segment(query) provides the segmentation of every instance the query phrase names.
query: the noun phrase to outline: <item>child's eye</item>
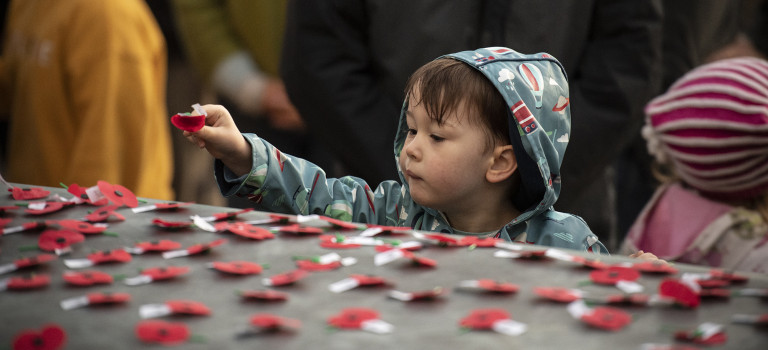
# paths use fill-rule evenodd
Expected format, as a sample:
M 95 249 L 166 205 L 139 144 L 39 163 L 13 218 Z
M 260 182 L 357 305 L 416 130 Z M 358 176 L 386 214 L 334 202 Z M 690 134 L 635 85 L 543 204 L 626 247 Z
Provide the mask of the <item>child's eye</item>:
M 437 142 L 440 142 L 445 140 L 445 138 L 435 135 L 430 135 L 433 140 Z
M 417 131 L 414 129 L 410 129 L 410 127 L 407 131 L 408 135 L 416 135 Z

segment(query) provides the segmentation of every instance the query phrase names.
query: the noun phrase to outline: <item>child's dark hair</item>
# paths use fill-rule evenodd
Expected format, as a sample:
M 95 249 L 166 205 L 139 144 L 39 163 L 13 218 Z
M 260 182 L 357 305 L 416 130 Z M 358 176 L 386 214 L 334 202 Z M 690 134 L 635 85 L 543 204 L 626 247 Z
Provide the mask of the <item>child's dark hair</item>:
M 423 103 L 428 116 L 440 125 L 444 123 L 446 117 L 452 112 L 457 112 L 462 102 L 466 103 L 469 121 L 485 127 L 485 131 L 489 137 L 485 148 L 489 149 L 498 144 L 510 144 L 508 132 L 508 105 L 498 91 L 482 73 L 460 61 L 448 58 L 433 60 L 426 64 L 413 73 L 407 82 L 405 90 L 406 100 L 410 98 L 414 89 L 418 88 L 420 99 L 417 104 Z

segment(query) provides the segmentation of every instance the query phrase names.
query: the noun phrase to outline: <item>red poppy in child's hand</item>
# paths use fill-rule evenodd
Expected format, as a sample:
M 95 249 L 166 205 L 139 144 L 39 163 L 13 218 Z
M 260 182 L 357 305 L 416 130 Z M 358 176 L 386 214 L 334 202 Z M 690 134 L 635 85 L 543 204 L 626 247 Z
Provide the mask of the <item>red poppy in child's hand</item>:
M 135 333 L 140 340 L 149 343 L 157 343 L 165 345 L 181 344 L 186 341 L 190 336 L 189 330 L 185 324 L 181 323 L 175 323 L 158 320 L 145 320 L 138 323 L 135 329 Z
M 13 350 L 52 350 L 61 349 L 66 341 L 66 334 L 62 328 L 55 324 L 48 324 L 39 333 L 34 330 L 25 330 L 15 336 L 13 343 Z
M 362 327 L 362 323 L 366 321 L 379 319 L 379 315 L 377 311 L 367 308 L 347 308 L 342 310 L 342 312 L 329 318 L 328 323 L 335 327 L 345 329 L 359 329 Z
M 181 130 L 191 132 L 196 132 L 203 128 L 205 124 L 206 115 L 193 115 L 189 113 L 179 113 L 171 116 L 171 121 L 174 126 Z
M 138 207 L 138 201 L 135 195 L 128 189 L 121 185 L 115 184 L 111 184 L 108 182 L 102 180 L 97 182 L 97 186 L 104 196 L 105 196 L 113 203 L 119 207 L 123 205 L 133 208 Z
M 65 249 L 72 244 L 84 241 L 85 237 L 81 234 L 76 232 L 65 230 L 45 230 L 40 236 L 38 242 L 39 248 L 45 251 L 52 251 Z
M 39 187 L 25 188 L 14 187 L 7 190 L 11 193 L 14 200 L 31 200 L 44 198 L 48 196 L 50 192 Z
M 509 313 L 501 309 L 478 309 L 472 311 L 469 315 L 460 320 L 460 326 L 466 328 L 479 330 L 486 329 L 492 329 L 495 322 L 503 320 L 510 319 Z

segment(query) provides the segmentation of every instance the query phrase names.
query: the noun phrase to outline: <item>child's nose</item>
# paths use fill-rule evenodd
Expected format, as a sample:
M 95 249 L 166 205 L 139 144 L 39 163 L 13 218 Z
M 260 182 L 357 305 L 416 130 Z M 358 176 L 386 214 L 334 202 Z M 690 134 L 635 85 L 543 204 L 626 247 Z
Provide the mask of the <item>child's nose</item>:
M 420 151 L 419 142 L 419 135 L 415 135 L 417 136 L 415 137 L 409 141 L 404 145 L 404 151 L 409 158 L 419 159 L 421 153 Z

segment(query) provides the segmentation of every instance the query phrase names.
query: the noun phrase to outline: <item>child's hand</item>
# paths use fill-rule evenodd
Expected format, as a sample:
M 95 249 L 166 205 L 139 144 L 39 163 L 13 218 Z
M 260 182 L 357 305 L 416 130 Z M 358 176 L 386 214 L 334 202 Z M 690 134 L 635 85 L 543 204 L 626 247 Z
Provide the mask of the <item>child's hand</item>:
M 657 261 L 667 263 L 667 261 L 658 258 L 658 257 L 651 253 L 645 252 L 641 250 L 629 255 L 629 257 L 633 258 L 637 258 L 642 260 L 646 260 Z
M 201 107 L 206 111 L 207 115 L 205 122 L 205 126 L 197 132 L 192 132 L 184 131 L 184 134 L 190 142 L 195 143 L 199 148 L 204 148 L 214 157 L 221 160 L 228 168 L 238 175 L 242 175 L 250 172 L 252 164 L 251 147 L 241 134 L 229 112 L 223 106 L 217 105 L 205 105 Z

